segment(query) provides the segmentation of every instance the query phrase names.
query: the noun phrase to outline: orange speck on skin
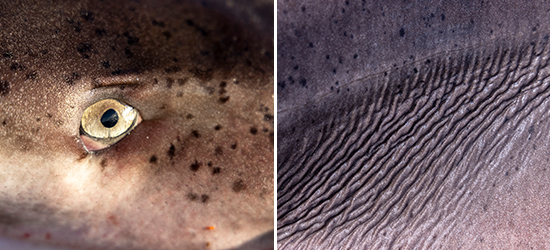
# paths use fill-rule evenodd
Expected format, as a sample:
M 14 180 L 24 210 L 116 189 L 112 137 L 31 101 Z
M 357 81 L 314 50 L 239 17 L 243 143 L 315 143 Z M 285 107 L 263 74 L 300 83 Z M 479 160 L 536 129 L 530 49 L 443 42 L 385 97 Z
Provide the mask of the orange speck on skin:
M 216 228 L 213 226 L 208 226 L 210 227 L 206 227 L 206 230 L 213 230 Z
M 209 247 L 210 246 L 210 242 L 207 242 L 206 245 L 206 247 Z

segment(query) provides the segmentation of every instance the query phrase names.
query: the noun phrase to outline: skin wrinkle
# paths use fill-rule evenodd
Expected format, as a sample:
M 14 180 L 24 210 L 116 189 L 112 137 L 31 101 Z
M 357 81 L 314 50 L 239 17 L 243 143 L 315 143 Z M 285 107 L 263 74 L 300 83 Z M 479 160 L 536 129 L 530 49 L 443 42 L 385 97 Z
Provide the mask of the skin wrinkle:
M 244 6 L 229 6 L 216 1 L 195 2 L 191 1 L 88 1 L 17 1 L 0 3 L 0 155 L 0 236 L 41 245 L 85 249 L 271 249 L 273 245 L 273 176 L 274 122 L 264 117 L 273 117 L 273 36 L 263 28 L 272 26 L 272 20 L 264 16 L 265 10 L 273 8 L 273 1 L 256 1 Z M 86 108 L 100 100 L 109 98 L 120 100 L 138 110 L 143 121 L 120 141 L 111 147 L 94 152 L 86 152 L 79 137 L 82 114 Z
M 546 185 L 550 178 L 547 172 L 549 91 L 548 78 L 548 7 L 546 3 L 489 2 L 481 3 L 420 1 L 407 3 L 363 2 L 336 2 L 319 4 L 314 2 L 282 1 L 278 3 L 278 196 L 278 248 L 283 249 L 341 249 L 454 248 L 475 249 L 498 248 L 543 248 L 548 245 L 548 224 L 547 209 L 550 202 Z M 305 78 L 306 86 L 297 83 Z

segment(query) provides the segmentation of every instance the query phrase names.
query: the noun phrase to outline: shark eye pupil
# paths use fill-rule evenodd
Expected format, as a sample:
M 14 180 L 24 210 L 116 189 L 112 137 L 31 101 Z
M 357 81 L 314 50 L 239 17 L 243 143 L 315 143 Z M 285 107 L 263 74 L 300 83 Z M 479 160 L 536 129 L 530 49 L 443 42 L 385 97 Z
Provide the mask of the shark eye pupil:
M 115 126 L 117 124 L 118 120 L 118 116 L 117 112 L 113 109 L 107 109 L 109 110 L 105 111 L 101 118 L 101 124 L 107 128 L 111 128 Z

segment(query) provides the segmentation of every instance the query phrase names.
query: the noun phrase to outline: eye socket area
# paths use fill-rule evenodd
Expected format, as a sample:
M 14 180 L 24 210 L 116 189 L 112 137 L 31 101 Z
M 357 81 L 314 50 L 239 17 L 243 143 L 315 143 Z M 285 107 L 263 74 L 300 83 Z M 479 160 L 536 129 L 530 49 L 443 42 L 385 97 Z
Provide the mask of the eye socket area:
M 110 147 L 130 133 L 142 120 L 140 114 L 135 108 L 115 99 L 103 99 L 93 104 L 86 108 L 82 116 L 80 126 L 80 137 L 87 151 L 96 151 Z

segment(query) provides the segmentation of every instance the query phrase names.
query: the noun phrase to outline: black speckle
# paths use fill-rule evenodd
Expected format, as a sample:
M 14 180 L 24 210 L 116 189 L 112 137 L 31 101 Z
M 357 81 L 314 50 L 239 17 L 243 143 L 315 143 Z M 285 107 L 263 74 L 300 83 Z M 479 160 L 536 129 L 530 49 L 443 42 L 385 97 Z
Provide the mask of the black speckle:
M 444 21 L 445 21 L 445 14 L 441 14 L 441 20 Z
M 345 9 L 343 7 L 342 9 L 342 13 L 345 13 Z
M 399 34 L 402 38 L 405 34 L 405 32 L 404 28 L 402 28 L 399 30 Z
M 329 55 L 326 55 L 326 58 L 327 60 L 331 58 L 330 57 Z
M 8 123 L 4 120 L 3 122 L 2 122 L 3 127 L 4 126 Z
M 213 164 L 210 160 L 207 164 L 207 166 L 212 167 L 213 165 Z
M 201 35 L 206 36 L 208 35 L 208 32 L 206 30 L 199 26 L 195 24 L 192 20 L 188 19 L 186 21 L 187 25 L 188 25 L 195 28 L 195 30 L 197 30 Z
M 149 160 L 150 163 L 157 163 L 157 157 L 154 155 L 152 155 Z
M 106 34 L 106 30 L 102 28 L 96 28 L 95 31 L 96 35 L 101 36 L 105 35 Z
M 125 54 L 127 58 L 132 58 L 133 56 L 133 54 L 127 46 L 124 50 Z
M 223 150 L 221 146 L 219 146 L 215 148 L 215 154 L 216 156 L 221 155 L 223 155 Z
M 339 59 L 339 63 L 342 64 L 343 62 L 343 58 L 341 56 Z
M 221 172 L 221 168 L 217 167 L 214 167 L 212 171 L 213 176 L 214 175 L 222 173 Z
M 107 166 L 107 160 L 106 159 L 102 159 L 100 162 L 100 165 L 102 169 L 105 169 Z
M 187 114 L 186 116 L 187 120 L 188 118 L 189 120 L 194 118 L 195 117 L 191 114 Z
M 277 85 L 280 87 L 282 88 L 280 89 L 284 89 L 286 86 L 286 82 L 284 81 L 280 82 L 279 81 Z
M 305 12 L 306 11 L 306 7 L 304 6 L 302 6 L 301 9 L 302 12 Z
M 199 197 L 198 194 L 193 193 L 189 193 L 187 196 L 188 199 L 192 201 L 197 201 Z
M 425 64 L 430 64 L 431 63 L 431 59 L 430 61 L 429 59 L 425 61 Z
M 89 43 L 81 43 L 77 45 L 77 51 L 82 54 L 84 55 L 84 54 L 92 51 L 92 45 Z
M 123 35 L 127 38 L 127 41 L 128 45 L 135 45 L 139 43 L 139 38 L 134 36 L 132 36 L 127 32 L 126 31 Z
M 166 73 L 175 73 L 181 71 L 181 68 L 177 66 L 172 66 L 174 67 L 169 67 L 164 69 Z
M 202 164 L 195 160 L 195 163 L 191 164 L 190 169 L 194 172 L 198 171 L 200 167 Z
M 233 187 L 233 191 L 238 193 L 247 189 L 247 185 L 245 184 L 243 180 L 239 179 L 238 180 L 234 182 Z
M 158 22 L 155 20 L 153 20 L 152 23 L 155 27 L 156 26 L 163 28 L 165 27 L 165 23 L 163 22 Z
M 73 74 L 68 75 L 64 75 L 63 78 L 66 84 L 67 83 L 69 85 L 73 85 L 75 81 L 79 80 L 80 79 L 80 75 L 76 72 L 71 73 Z
M 358 54 L 354 54 L 353 58 L 356 59 L 358 56 Z
M 207 203 L 209 200 L 209 196 L 205 194 L 203 194 L 202 196 L 201 194 L 201 199 L 202 203 Z
M 117 68 L 118 69 L 116 69 L 110 73 L 112 74 L 110 75 L 118 75 L 122 73 L 122 70 Z
M 314 47 L 313 43 L 310 42 L 308 45 L 311 49 L 312 48 Z
M 254 135 L 256 135 L 258 131 L 257 128 L 253 127 L 250 128 L 250 133 Z
M 92 12 L 84 10 L 80 12 L 81 17 L 85 20 L 89 22 L 92 22 L 94 20 L 94 16 Z
M 169 77 L 167 78 L 166 79 L 167 83 L 167 87 L 169 90 L 172 86 L 174 82 L 174 79 Z
M 13 56 L 12 52 L 8 50 L 9 51 L 4 51 L 3 56 L 5 58 L 12 58 Z
M 235 150 L 237 147 L 237 143 L 233 143 L 231 146 L 231 149 Z
M 165 31 L 162 33 L 163 37 L 164 35 L 166 39 L 170 39 L 172 35 L 171 34 L 170 32 L 166 31 Z
M 294 68 L 294 70 L 298 70 L 299 69 L 299 65 L 295 65 Z
M 200 134 L 197 130 L 193 130 L 192 133 L 193 136 L 197 138 L 200 138 Z
M 13 63 L 10 65 L 10 69 L 13 71 L 22 70 L 26 70 L 26 67 L 17 63 Z
M 175 146 L 172 144 L 171 144 L 169 149 L 167 153 L 167 155 L 168 155 L 170 159 L 174 159 L 173 158 L 175 155 Z
M 217 131 L 221 129 L 222 128 L 221 125 L 217 124 L 219 125 L 217 125 L 213 128 Z
M 223 104 L 224 103 L 226 103 L 229 99 L 231 97 L 227 96 L 225 97 L 221 97 L 219 98 L 219 102 Z
M 273 120 L 274 116 L 270 114 L 265 114 L 264 117 L 264 121 L 268 121 L 268 122 Z
M 108 68 L 111 66 L 109 62 L 107 61 L 102 61 L 101 63 L 103 67 Z
M 302 87 L 306 87 L 306 79 L 301 79 L 300 82 L 299 82 Z
M 187 81 L 187 78 L 183 79 L 179 78 L 177 79 L 176 80 L 176 84 L 177 82 L 179 86 L 183 86 Z
M 199 54 L 203 56 L 207 56 L 211 53 L 210 52 L 206 50 L 202 50 L 198 53 L 201 53 Z
M 10 83 L 7 81 L 4 80 L 0 81 L 0 96 L 4 96 L 7 95 L 10 91 Z M 5 120 L 4 123 L 3 125 L 5 125 Z
M 31 71 L 33 72 L 28 73 L 26 76 L 27 79 L 32 80 L 36 80 L 38 77 L 38 73 L 35 71 Z

